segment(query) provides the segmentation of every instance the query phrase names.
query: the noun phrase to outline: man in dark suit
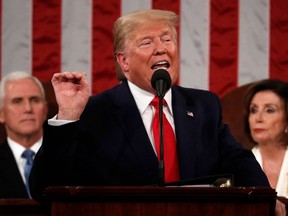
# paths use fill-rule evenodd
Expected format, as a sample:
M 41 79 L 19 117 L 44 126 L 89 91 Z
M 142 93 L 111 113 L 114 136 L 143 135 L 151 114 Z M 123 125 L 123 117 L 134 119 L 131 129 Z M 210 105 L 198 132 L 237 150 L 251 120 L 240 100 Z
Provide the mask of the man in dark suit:
M 33 198 L 41 199 L 43 190 L 48 186 L 63 185 L 155 185 L 159 184 L 158 156 L 151 126 L 155 108 L 149 104 L 157 93 L 151 84 L 151 78 L 155 71 L 162 69 L 167 71 L 172 81 L 172 87 L 169 86 L 164 98 L 167 103 L 162 109 L 174 131 L 176 138 L 177 176 L 171 181 L 179 181 L 215 175 L 230 174 L 234 176 L 234 182 L 236 186 L 269 186 L 267 179 L 250 150 L 245 150 L 232 136 L 227 126 L 222 123 L 220 101 L 216 95 L 207 91 L 184 88 L 175 85 L 179 74 L 179 54 L 176 29 L 178 18 L 173 12 L 158 10 L 148 10 L 132 13 L 120 18 L 116 22 L 114 26 L 114 52 L 117 74 L 121 83 L 115 87 L 100 94 L 89 98 L 88 83 L 83 72 L 67 72 L 54 74 L 52 81 L 59 107 L 59 113 L 45 125 L 43 144 L 36 156 L 30 179 L 30 184 Z M 165 179 L 165 184 L 170 182 Z
M 1 174 L 0 183 L 0 197 L 3 198 L 28 198 L 28 195 L 25 186 L 25 184 L 21 175 L 17 164 L 14 156 L 10 147 L 9 146 L 7 141 L 6 141 L 2 144 L 0 144 L 0 176 Z
M 47 114 L 47 107 L 44 90 L 38 79 L 25 72 L 17 72 L 19 71 L 10 73 L 2 78 L 0 85 L 0 122 L 4 124 L 7 135 L 7 139 L 0 146 L 0 198 L 29 198 L 29 189 L 27 192 L 25 173 L 25 165 L 28 159 L 21 153 L 29 151 L 32 153 L 31 157 L 33 158 L 33 152 L 36 153 L 40 147 L 42 142 L 43 130 L 42 126 Z

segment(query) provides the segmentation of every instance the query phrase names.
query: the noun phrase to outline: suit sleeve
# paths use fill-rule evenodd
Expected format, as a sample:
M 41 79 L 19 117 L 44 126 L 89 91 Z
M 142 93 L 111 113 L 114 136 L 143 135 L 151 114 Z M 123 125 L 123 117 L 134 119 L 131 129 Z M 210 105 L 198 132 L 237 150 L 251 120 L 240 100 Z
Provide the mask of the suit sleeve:
M 41 200 L 44 189 L 49 186 L 60 185 L 74 185 L 73 179 L 74 160 L 74 156 L 76 151 L 78 138 L 77 137 L 77 128 L 78 122 L 71 123 L 60 126 L 49 126 L 46 121 L 44 128 L 45 132 L 42 145 L 35 157 L 29 180 L 31 194 L 33 198 L 37 200 Z

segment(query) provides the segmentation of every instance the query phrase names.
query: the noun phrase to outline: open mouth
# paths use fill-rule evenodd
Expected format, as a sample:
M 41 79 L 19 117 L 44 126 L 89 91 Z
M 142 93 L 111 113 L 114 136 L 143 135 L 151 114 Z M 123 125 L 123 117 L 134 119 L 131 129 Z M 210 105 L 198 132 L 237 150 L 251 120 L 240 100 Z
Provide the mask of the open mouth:
M 171 66 L 170 65 L 168 61 L 161 61 L 159 62 L 155 63 L 157 64 L 152 65 L 151 69 L 154 70 L 161 68 L 167 69 Z

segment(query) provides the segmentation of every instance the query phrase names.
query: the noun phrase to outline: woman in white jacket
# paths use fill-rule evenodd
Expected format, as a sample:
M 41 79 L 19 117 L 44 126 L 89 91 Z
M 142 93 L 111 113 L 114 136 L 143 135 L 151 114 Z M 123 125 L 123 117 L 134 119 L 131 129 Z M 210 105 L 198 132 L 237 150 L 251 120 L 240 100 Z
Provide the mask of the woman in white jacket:
M 247 91 L 244 98 L 244 105 L 245 109 L 244 116 L 244 122 L 245 132 L 248 137 L 255 145 L 252 151 L 268 178 L 270 184 L 272 188 L 276 189 L 277 195 L 288 198 L 288 138 L 288 83 L 278 80 L 270 80 L 262 80 L 252 85 Z

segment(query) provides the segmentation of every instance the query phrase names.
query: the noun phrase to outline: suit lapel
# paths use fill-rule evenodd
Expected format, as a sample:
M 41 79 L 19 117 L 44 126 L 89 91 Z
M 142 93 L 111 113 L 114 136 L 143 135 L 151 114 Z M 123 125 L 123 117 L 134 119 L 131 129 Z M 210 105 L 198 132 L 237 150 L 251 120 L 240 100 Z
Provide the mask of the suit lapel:
M 131 146 L 134 151 L 136 156 L 139 160 L 142 165 L 143 171 L 145 171 L 150 178 L 154 178 L 157 176 L 158 168 L 158 160 L 155 154 L 141 117 L 135 101 L 129 89 L 127 82 L 123 82 L 120 86 L 117 92 L 116 91 L 115 103 L 119 108 L 115 113 L 124 132 Z
M 179 162 L 181 179 L 186 179 L 193 178 L 194 176 L 197 147 L 200 146 L 197 140 L 201 140 L 200 133 L 201 135 L 199 121 L 200 116 L 198 110 L 199 109 L 192 99 L 186 96 L 175 86 L 172 90 L 172 103 L 174 119 L 175 126 L 176 132 L 177 146 L 179 158 Z
M 172 87 L 172 106 L 176 131 L 177 147 L 179 156 L 180 174 L 182 179 L 194 178 L 196 156 L 201 144 L 196 140 L 201 140 L 201 128 L 199 124 L 201 121 L 201 116 L 199 111 L 199 107 L 195 103 L 191 97 L 187 96 L 177 87 Z M 115 102 L 119 109 L 115 113 L 124 132 L 129 142 L 137 157 L 142 165 L 144 171 L 152 178 L 158 175 L 158 161 L 151 144 L 134 99 L 129 89 L 127 82 L 123 82 L 120 86 L 116 93 Z

